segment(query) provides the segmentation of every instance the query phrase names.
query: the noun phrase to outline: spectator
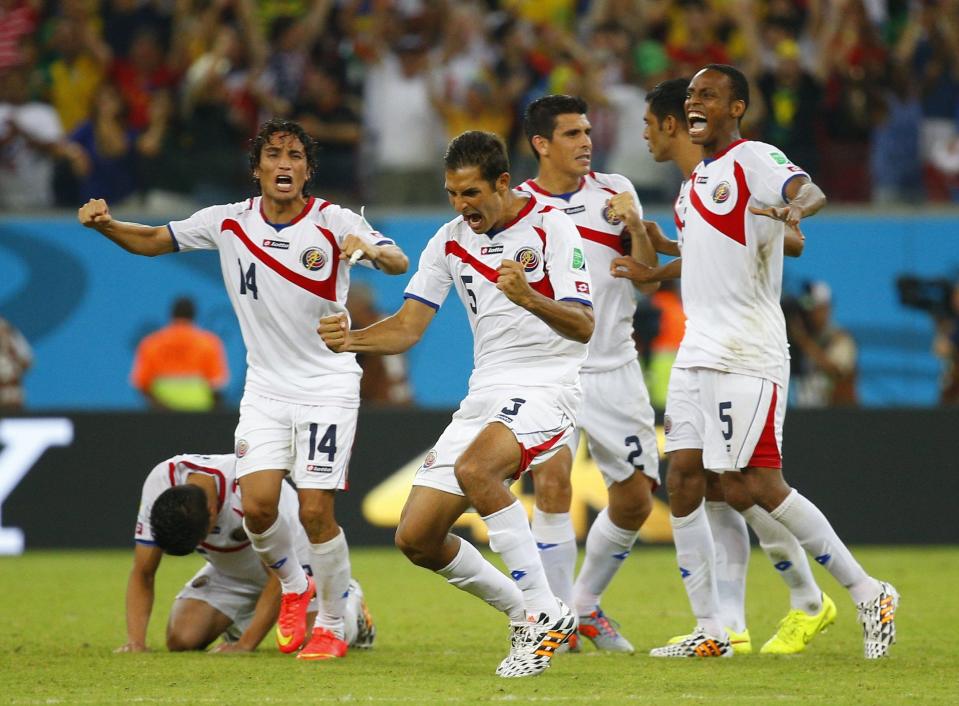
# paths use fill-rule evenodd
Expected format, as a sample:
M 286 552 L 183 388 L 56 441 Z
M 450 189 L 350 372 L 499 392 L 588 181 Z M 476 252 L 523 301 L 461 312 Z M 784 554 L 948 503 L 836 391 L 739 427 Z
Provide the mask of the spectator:
M 58 16 L 51 21 L 52 28 L 47 46 L 57 57 L 49 65 L 49 89 L 50 101 L 57 111 L 64 130 L 69 133 L 89 117 L 95 92 L 104 75 L 110 60 L 110 48 L 99 38 L 93 18 L 82 16 L 78 17 Z
M 922 167 L 919 142 L 922 119 L 922 110 L 914 78 L 906 65 L 898 61 L 891 61 L 889 68 L 888 84 L 883 92 L 879 118 L 874 126 L 871 139 L 870 162 L 873 201 L 880 203 L 916 202 L 922 198 Z M 805 164 L 796 157 L 796 163 Z
M 0 71 L 26 63 L 21 50 L 21 40 L 32 35 L 36 31 L 38 16 L 38 11 L 41 4 L 38 0 L 0 0 Z
M 661 284 L 660 289 L 651 295 L 650 299 L 652 306 L 660 310 L 660 322 L 658 334 L 650 343 L 650 360 L 645 372 L 646 381 L 652 405 L 657 409 L 665 409 L 670 372 L 684 334 L 686 317 L 683 311 L 678 280 L 664 280 Z
M 360 388 L 360 398 L 363 403 L 382 407 L 393 406 L 410 406 L 413 402 L 412 388 L 408 380 L 406 359 L 404 354 L 383 355 L 375 354 L 357 354 L 357 360 L 363 371 Z M 386 317 L 376 308 L 373 292 L 369 287 L 354 281 L 350 289 L 346 306 L 350 317 L 352 329 L 362 329 Z
M 858 353 L 856 343 L 850 333 L 832 321 L 831 290 L 827 283 L 818 281 L 806 284 L 804 295 L 800 299 L 801 312 L 790 317 L 787 323 L 792 350 L 799 355 L 798 372 L 794 378 L 796 407 L 808 407 L 852 406 L 857 404 L 856 382 Z
M 22 334 L 11 324 L 6 319 L 0 318 L 0 411 L 11 411 L 21 409 L 24 405 L 23 377 L 32 364 L 33 357 L 31 348 Z
M 194 325 L 195 305 L 191 299 L 183 297 L 175 301 L 172 311 L 172 322 L 164 328 L 147 336 L 137 348 L 131 374 L 131 382 L 146 398 L 151 408 L 181 411 L 208 411 L 221 402 L 221 391 L 228 382 L 229 373 L 222 342 L 217 336 Z
M 934 352 L 943 362 L 944 366 L 940 391 L 940 405 L 959 405 L 959 280 L 952 287 L 950 299 L 950 309 L 947 315 L 940 318 L 937 322 L 937 329 L 933 347 Z

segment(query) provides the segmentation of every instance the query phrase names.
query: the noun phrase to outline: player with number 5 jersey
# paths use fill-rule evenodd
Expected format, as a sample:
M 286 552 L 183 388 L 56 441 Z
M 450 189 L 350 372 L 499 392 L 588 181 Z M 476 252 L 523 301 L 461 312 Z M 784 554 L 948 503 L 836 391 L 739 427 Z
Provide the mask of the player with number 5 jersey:
M 362 216 L 308 194 L 306 186 L 318 167 L 311 138 L 294 122 L 273 119 L 264 124 L 251 144 L 250 169 L 262 194 L 234 204 L 208 207 L 187 219 L 156 227 L 114 220 L 105 201 L 94 198 L 78 210 L 80 223 L 96 230 L 132 253 L 150 256 L 199 249 L 218 249 L 225 286 L 236 311 L 247 350 L 248 370 L 235 441 L 237 478 L 242 492 L 243 525 L 256 553 L 278 575 L 283 593 L 276 634 L 281 652 L 294 653 L 307 638 L 306 610 L 313 595 L 321 604 L 309 643 L 297 657 L 316 661 L 345 655 L 343 614 L 351 576 L 346 537 L 334 518 L 334 493 L 347 487 L 347 469 L 357 421 L 360 370 L 353 356 L 337 356 L 316 339 L 314 330 L 321 317 L 345 311 L 350 265 L 357 261 L 390 274 L 403 274 L 408 266 L 407 258 L 392 240 L 376 232 Z M 319 584 L 304 572 L 294 553 L 291 526 L 279 516 L 279 498 L 284 477 L 290 474 L 298 487 L 299 518 L 311 543 L 311 564 Z

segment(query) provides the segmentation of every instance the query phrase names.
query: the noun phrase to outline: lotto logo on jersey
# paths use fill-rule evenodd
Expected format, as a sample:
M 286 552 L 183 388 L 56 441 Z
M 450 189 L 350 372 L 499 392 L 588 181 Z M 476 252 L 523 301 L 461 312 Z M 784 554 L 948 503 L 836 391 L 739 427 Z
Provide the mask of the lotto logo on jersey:
M 333 472 L 332 466 L 326 465 L 319 465 L 309 464 L 305 467 L 307 472 L 315 473 L 328 474 Z
M 712 195 L 713 201 L 718 204 L 724 203 L 730 198 L 731 191 L 729 182 L 723 181 L 713 190 Z
M 576 291 L 583 294 L 589 294 L 590 290 L 589 283 L 581 281 L 576 281 L 575 283 Z
M 486 246 L 481 247 L 481 255 L 485 255 L 500 254 L 503 252 L 503 245 L 501 244 Z
M 621 219 L 612 216 L 610 211 L 608 203 L 602 210 L 602 215 L 605 221 L 611 225 L 617 225 L 621 223 Z
M 515 254 L 514 259 L 522 265 L 525 272 L 534 272 L 539 265 L 540 261 L 540 255 L 533 249 L 528 247 L 524 247 Z
M 580 204 L 580 205 L 575 206 L 562 209 L 565 214 L 569 215 L 574 215 L 580 213 L 585 212 L 586 208 L 585 205 Z
M 236 443 L 235 450 L 236 455 L 238 458 L 242 458 L 248 453 L 249 449 L 249 443 L 244 439 L 238 439 Z
M 312 247 L 304 251 L 300 256 L 300 262 L 307 270 L 314 271 L 319 271 L 324 267 L 327 261 L 325 253 L 318 248 Z
M 424 460 L 423 465 L 424 468 L 429 468 L 436 462 L 437 456 L 435 449 L 431 449 L 427 454 Z
M 286 241 L 275 240 L 271 239 L 265 239 L 263 242 L 263 247 L 269 248 L 282 249 L 286 250 L 290 248 L 290 243 Z

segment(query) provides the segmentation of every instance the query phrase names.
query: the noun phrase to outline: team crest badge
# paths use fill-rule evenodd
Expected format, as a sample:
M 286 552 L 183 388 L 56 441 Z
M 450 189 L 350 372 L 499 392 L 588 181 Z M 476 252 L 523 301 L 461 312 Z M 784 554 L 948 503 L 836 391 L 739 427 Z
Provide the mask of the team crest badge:
M 731 192 L 729 182 L 723 181 L 713 190 L 712 197 L 713 201 L 718 204 L 724 203 L 729 199 Z
M 327 258 L 324 252 L 318 248 L 312 247 L 304 251 L 300 256 L 300 262 L 307 270 L 314 271 L 320 271 L 326 264 Z
M 424 460 L 423 465 L 424 468 L 428 468 L 432 466 L 436 462 L 437 456 L 435 449 L 431 449 L 427 454 Z
M 238 458 L 242 458 L 248 453 L 249 449 L 249 444 L 246 440 L 241 438 L 237 440 L 235 448 L 235 453 Z
M 602 215 L 605 221 L 611 225 L 618 225 L 622 222 L 621 219 L 615 218 L 610 214 L 610 210 L 608 204 L 602 209 Z
M 522 265 L 525 272 L 534 272 L 539 265 L 540 261 L 540 257 L 534 249 L 528 247 L 524 247 L 515 254 L 514 259 Z
M 242 542 L 247 540 L 248 538 L 246 533 L 242 527 L 233 530 L 230 535 L 230 539 L 237 542 Z
M 667 436 L 671 431 L 672 425 L 672 421 L 670 415 L 664 415 L 663 425 L 664 429 L 664 432 Z
M 192 581 L 191 587 L 199 589 L 207 585 L 210 580 L 208 576 L 201 576 Z

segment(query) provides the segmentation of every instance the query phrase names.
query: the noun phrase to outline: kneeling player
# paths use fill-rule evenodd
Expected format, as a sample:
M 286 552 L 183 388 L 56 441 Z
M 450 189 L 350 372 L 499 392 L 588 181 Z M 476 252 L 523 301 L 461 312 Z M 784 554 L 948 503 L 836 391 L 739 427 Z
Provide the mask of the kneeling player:
M 135 535 L 135 554 L 126 594 L 127 641 L 117 652 L 146 651 L 147 627 L 154 600 L 154 578 L 164 552 L 181 557 L 196 550 L 209 562 L 199 570 L 176 596 L 167 627 L 166 644 L 171 651 L 202 650 L 222 635 L 225 640 L 214 651 L 253 651 L 275 623 L 282 597 L 277 577 L 261 563 L 242 527 L 243 510 L 235 478 L 235 455 L 186 455 L 176 456 L 155 466 L 144 482 Z M 376 631 L 357 582 L 350 580 L 344 640 L 355 648 L 371 648 Z M 284 482 L 280 497 L 280 518 L 285 518 L 294 533 L 296 554 L 308 574 L 313 574 L 308 564 L 310 544 L 298 520 L 298 499 L 293 488 Z M 344 655 L 300 652 L 297 659 L 320 660 Z M 308 609 L 315 614 L 316 598 Z

